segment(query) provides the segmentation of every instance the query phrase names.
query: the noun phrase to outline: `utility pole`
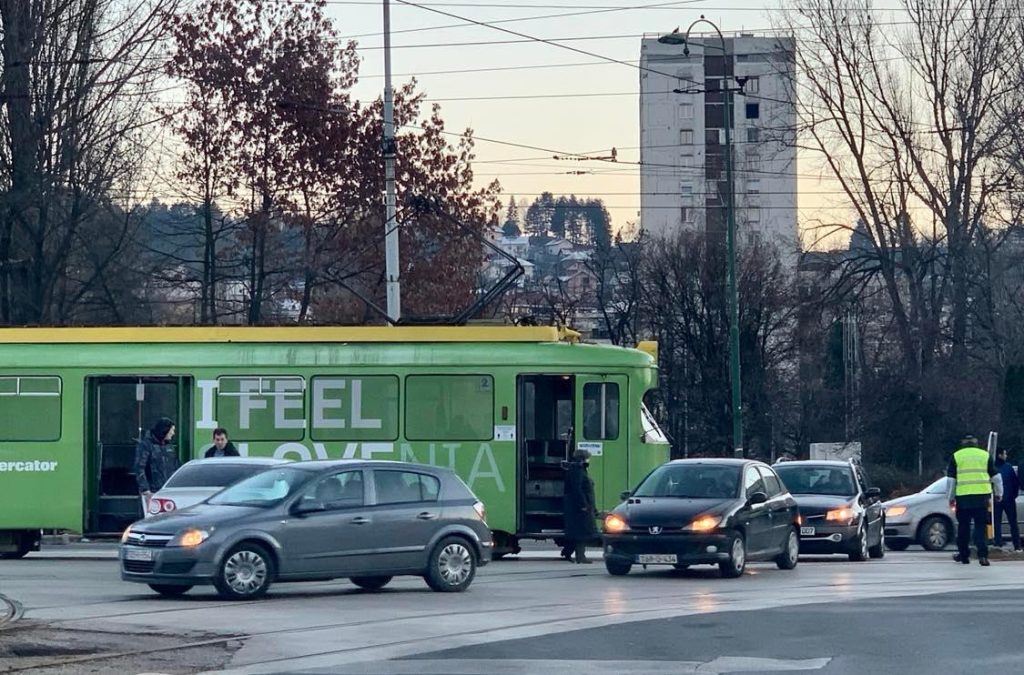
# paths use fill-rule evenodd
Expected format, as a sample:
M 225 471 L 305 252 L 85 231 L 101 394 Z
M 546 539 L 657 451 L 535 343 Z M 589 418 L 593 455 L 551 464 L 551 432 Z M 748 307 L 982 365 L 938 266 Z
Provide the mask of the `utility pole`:
M 384 56 L 385 84 L 383 106 L 383 132 L 382 149 L 385 165 L 385 247 L 387 310 L 389 322 L 395 325 L 401 318 L 399 244 L 398 224 L 396 217 L 396 164 L 397 145 L 395 136 L 394 113 L 394 97 L 392 85 L 390 18 L 390 0 L 383 0 Z
M 713 93 L 723 92 L 725 119 L 724 126 L 726 185 L 725 203 L 727 220 L 727 274 L 729 313 L 729 364 L 730 368 L 733 450 L 735 457 L 743 457 L 741 378 L 738 309 L 738 295 L 736 273 L 736 259 L 734 186 L 731 129 L 733 122 L 733 92 L 742 92 L 748 78 L 736 78 L 728 54 L 724 37 L 717 25 L 701 15 L 699 19 L 693 22 L 683 34 L 677 29 L 657 39 L 661 44 L 682 45 L 684 55 L 689 56 L 689 35 L 695 26 L 702 23 L 711 27 L 719 39 L 723 62 L 723 86 Z M 692 94 L 708 93 L 708 89 L 675 89 L 674 93 Z M 729 86 L 725 83 L 731 75 L 739 86 Z M 701 47 L 708 47 L 705 40 Z

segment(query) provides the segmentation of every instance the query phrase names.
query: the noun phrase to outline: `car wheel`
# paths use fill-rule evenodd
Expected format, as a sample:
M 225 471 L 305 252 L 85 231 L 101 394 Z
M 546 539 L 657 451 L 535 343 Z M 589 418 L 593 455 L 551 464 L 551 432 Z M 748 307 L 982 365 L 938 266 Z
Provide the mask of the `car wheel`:
M 154 591 L 164 597 L 178 597 L 184 595 L 194 587 L 190 585 L 180 585 L 158 584 L 149 584 L 149 587 Z
M 869 556 L 873 559 L 880 559 L 884 557 L 885 553 L 885 545 L 884 522 L 880 526 L 878 540 L 877 544 L 869 548 Z
M 869 557 L 868 534 L 866 528 L 862 526 L 858 534 L 854 544 L 854 549 L 848 554 L 851 561 L 861 562 L 867 560 Z
M 939 551 L 945 549 L 951 540 L 951 534 L 949 524 L 943 519 L 936 516 L 931 516 L 923 521 L 919 529 L 919 542 L 922 547 L 930 551 Z
M 795 528 L 792 528 L 789 533 L 783 551 L 776 557 L 776 563 L 779 568 L 785 570 L 789 570 L 793 569 L 797 566 L 799 553 L 799 537 Z
M 214 578 L 214 586 L 223 597 L 237 600 L 257 598 L 265 594 L 271 585 L 275 572 L 274 560 L 264 547 L 256 543 L 244 542 L 231 549 L 224 557 L 217 574 Z
M 720 572 L 722 577 L 729 578 L 738 578 L 744 574 L 746 562 L 746 550 L 745 539 L 741 533 L 734 533 L 728 546 L 729 555 L 729 559 L 719 563 Z
M 16 534 L 18 543 L 17 550 L 1 553 L 0 554 L 0 559 L 10 560 L 24 558 L 32 549 L 31 538 L 24 533 L 20 534 Z
M 350 578 L 350 581 L 357 586 L 365 590 L 379 590 L 389 583 L 394 578 L 391 576 L 366 576 L 362 577 L 354 577 Z
M 885 540 L 885 546 L 889 549 L 893 551 L 904 551 L 910 546 L 910 542 L 902 540 L 898 540 L 894 541 L 890 540 Z
M 615 576 L 623 576 L 628 575 L 632 567 L 632 563 L 623 562 L 609 559 L 605 559 L 605 563 L 606 569 L 609 574 Z
M 476 558 L 471 546 L 466 540 L 456 537 L 448 537 L 440 541 L 431 553 L 425 578 L 428 585 L 432 590 L 440 592 L 461 592 L 466 590 L 473 581 L 476 571 Z

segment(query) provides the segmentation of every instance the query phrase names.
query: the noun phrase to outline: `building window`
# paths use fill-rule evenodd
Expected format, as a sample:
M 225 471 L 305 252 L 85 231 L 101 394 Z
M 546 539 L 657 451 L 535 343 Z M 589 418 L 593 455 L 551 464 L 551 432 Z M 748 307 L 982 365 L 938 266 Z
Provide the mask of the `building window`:
M 755 179 L 756 180 L 748 180 L 747 185 L 747 194 L 760 194 L 760 181 Z
M 723 130 L 719 129 L 705 129 L 705 144 L 709 146 L 721 145 L 721 134 Z
M 694 134 L 693 130 L 689 129 L 685 129 L 680 131 L 680 143 L 683 145 L 692 145 L 694 140 Z
M 705 87 L 706 93 L 721 93 L 721 79 L 705 79 Z
M 746 111 L 746 119 L 760 119 L 760 103 L 747 103 L 745 107 Z
M 755 94 L 759 92 L 759 77 L 749 77 L 746 82 L 744 86 L 744 92 L 748 94 Z
M 679 109 L 680 119 L 686 120 L 690 120 L 694 119 L 694 105 L 689 103 L 680 104 Z
M 759 223 L 761 218 L 761 211 L 759 207 L 750 207 L 746 209 L 747 221 L 750 223 Z
M 755 127 L 747 127 L 746 132 L 746 139 L 748 143 L 756 143 L 760 141 L 760 137 L 759 128 Z
M 751 152 L 747 156 L 747 164 L 749 169 L 755 170 L 760 168 L 761 159 L 759 154 Z
M 488 375 L 425 375 L 407 377 L 405 383 L 405 435 L 408 440 L 439 441 L 481 441 L 493 439 L 494 426 L 494 379 Z
M 0 441 L 16 442 L 21 441 L 58 441 L 61 436 L 61 409 L 62 393 L 61 378 L 54 376 L 43 377 L 0 377 Z
M 691 154 L 685 154 L 681 155 L 680 162 L 680 167 L 687 168 L 691 168 L 695 166 L 694 161 L 694 156 Z
M 680 218 L 682 223 L 692 223 L 694 218 L 694 211 L 692 207 L 685 206 L 681 208 L 680 214 Z

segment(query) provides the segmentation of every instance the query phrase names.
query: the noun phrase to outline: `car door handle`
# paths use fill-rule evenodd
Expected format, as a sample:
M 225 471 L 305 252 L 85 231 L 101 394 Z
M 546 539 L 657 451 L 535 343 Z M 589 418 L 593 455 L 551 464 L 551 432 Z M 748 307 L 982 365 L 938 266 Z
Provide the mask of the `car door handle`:
M 419 514 L 418 513 L 417 518 L 421 520 L 432 520 L 437 518 L 438 514 L 431 512 L 423 512 Z
M 371 523 L 370 519 L 358 516 L 353 518 L 350 522 L 354 524 L 361 525 Z

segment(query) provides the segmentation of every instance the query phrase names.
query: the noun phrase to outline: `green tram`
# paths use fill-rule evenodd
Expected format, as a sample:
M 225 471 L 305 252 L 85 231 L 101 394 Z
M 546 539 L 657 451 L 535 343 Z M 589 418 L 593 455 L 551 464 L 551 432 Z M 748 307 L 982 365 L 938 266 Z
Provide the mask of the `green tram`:
M 249 327 L 0 329 L 0 555 L 21 556 L 37 544 L 40 530 L 61 529 L 95 536 L 117 534 L 142 515 L 133 469 L 135 441 L 161 416 L 171 417 L 179 427 L 176 442 L 182 461 L 203 456 L 215 427 L 225 427 L 242 454 L 303 460 L 351 458 L 404 460 L 454 468 L 485 503 L 498 554 L 518 551 L 519 538 L 557 538 L 562 531 L 562 463 L 580 446 L 594 453 L 590 468 L 600 509 L 613 508 L 621 493 L 669 457 L 669 444 L 642 402 L 646 393 L 657 386 L 656 345 L 644 342 L 635 349 L 580 343 L 575 333 L 548 327 Z

